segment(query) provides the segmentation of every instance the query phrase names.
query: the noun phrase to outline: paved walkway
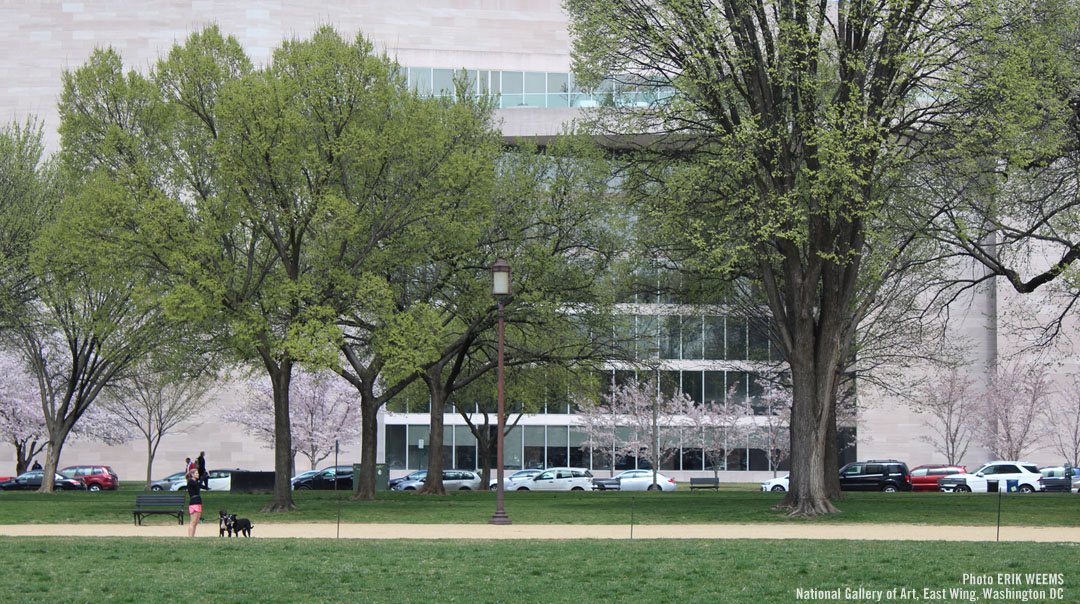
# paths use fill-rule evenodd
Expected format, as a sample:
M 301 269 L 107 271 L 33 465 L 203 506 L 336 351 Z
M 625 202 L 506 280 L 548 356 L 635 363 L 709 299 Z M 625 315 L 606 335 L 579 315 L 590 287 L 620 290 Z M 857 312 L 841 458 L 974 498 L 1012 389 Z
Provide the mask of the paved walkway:
M 948 526 L 893 524 L 728 524 L 638 525 L 632 528 L 627 525 L 544 525 L 516 524 L 508 526 L 496 526 L 485 524 L 351 524 L 313 523 L 266 523 L 254 525 L 253 537 L 260 538 L 391 539 L 635 539 L 792 539 L 996 541 L 998 528 L 991 526 Z M 40 524 L 0 525 L 0 536 L 181 537 L 187 537 L 187 525 L 154 522 L 141 526 L 126 524 Z M 1063 542 L 1080 543 L 1080 527 L 1009 527 L 1000 528 L 1000 541 Z M 197 530 L 197 537 L 218 537 L 217 522 L 204 523 Z

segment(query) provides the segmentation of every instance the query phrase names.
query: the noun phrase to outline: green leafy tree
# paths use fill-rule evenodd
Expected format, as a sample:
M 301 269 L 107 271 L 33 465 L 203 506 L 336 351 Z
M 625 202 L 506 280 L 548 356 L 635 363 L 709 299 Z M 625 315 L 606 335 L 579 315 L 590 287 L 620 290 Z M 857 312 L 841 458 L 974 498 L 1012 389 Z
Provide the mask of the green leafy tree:
M 961 25 L 954 3 L 932 0 L 886 3 L 862 1 L 793 3 L 758 0 L 723 0 L 718 2 L 615 0 L 567 0 L 564 5 L 570 13 L 575 70 L 586 85 L 607 77 L 629 84 L 659 100 L 648 107 L 614 107 L 600 113 L 598 125 L 602 132 L 631 136 L 631 144 L 644 142 L 641 154 L 634 157 L 626 189 L 641 202 L 639 218 L 702 272 L 749 279 L 757 298 L 768 308 L 775 326 L 774 339 L 792 375 L 791 488 L 782 506 L 798 515 L 836 512 L 829 498 L 840 493 L 826 478 L 836 471 L 826 446 L 835 436 L 837 392 L 846 362 L 853 358 L 856 329 L 883 278 L 914 238 L 910 231 L 890 231 L 888 204 L 901 169 L 919 149 L 920 132 L 945 110 L 948 100 L 933 96 L 954 55 L 954 29 Z
M 294 365 L 338 368 L 342 351 L 348 366 L 375 358 L 390 365 L 402 380 L 414 379 L 430 353 L 422 337 L 433 314 L 422 306 L 397 305 L 388 276 L 421 270 L 432 253 L 470 241 L 457 224 L 467 225 L 476 206 L 462 203 L 490 170 L 491 133 L 487 113 L 476 106 L 420 97 L 407 89 L 395 64 L 361 37 L 349 42 L 327 27 L 309 39 L 286 41 L 265 68 L 255 70 L 234 40 L 209 27 L 174 49 L 149 78 L 123 73 L 118 54 L 102 50 L 68 78 L 62 105 L 64 139 L 74 165 L 105 174 L 123 194 L 97 214 L 103 224 L 120 225 L 132 262 L 155 272 L 163 284 L 166 308 L 172 319 L 198 328 L 212 348 L 265 369 L 274 389 L 276 483 L 269 510 L 293 509 L 288 479 L 291 456 L 288 391 Z M 375 405 L 364 406 L 364 451 L 375 451 Z M 373 470 L 374 456 L 364 457 Z
M 98 400 L 104 389 L 122 377 L 136 363 L 169 337 L 153 284 L 147 281 L 145 274 L 125 264 L 106 247 L 96 245 L 82 227 L 89 209 L 98 203 L 98 196 L 109 191 L 87 183 L 73 186 L 63 197 L 57 218 L 46 226 L 35 242 L 31 254 L 34 300 L 27 305 L 12 330 L 12 338 L 28 362 L 38 384 L 48 437 L 44 479 L 39 492 L 52 492 L 54 475 L 63 446 L 78 422 Z
M 944 120 L 932 140 L 935 151 L 912 171 L 923 188 L 934 191 L 918 219 L 929 222 L 928 233 L 945 247 L 942 253 L 956 262 L 973 260 L 984 269 L 964 276 L 951 275 L 945 284 L 954 290 L 969 290 L 1000 278 L 1020 294 L 1044 291 L 1057 307 L 1039 326 L 1044 344 L 1060 333 L 1063 319 L 1071 314 L 1078 293 L 1076 262 L 1080 257 L 1080 234 L 1075 217 L 1080 201 L 1080 66 L 1079 39 L 1080 4 L 1072 0 L 1030 0 L 1011 2 L 992 0 L 973 4 L 968 10 L 992 16 L 963 31 L 964 69 L 955 71 L 947 82 L 955 111 Z

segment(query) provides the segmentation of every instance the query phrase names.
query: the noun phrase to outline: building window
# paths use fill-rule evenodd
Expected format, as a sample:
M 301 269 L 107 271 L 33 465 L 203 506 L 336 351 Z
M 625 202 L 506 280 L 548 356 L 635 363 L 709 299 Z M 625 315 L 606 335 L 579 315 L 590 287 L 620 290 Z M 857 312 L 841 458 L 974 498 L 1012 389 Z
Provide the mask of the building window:
M 522 469 L 523 465 L 522 451 L 523 449 L 523 432 L 521 426 L 514 426 L 504 438 L 504 468 L 513 470 Z M 496 447 L 492 446 L 494 456 Z
M 681 358 L 687 360 L 699 360 L 703 358 L 703 340 L 702 336 L 703 328 L 703 321 L 701 316 L 690 316 L 688 317 L 683 317 L 681 333 L 682 341 L 682 353 Z
M 747 359 L 747 328 L 745 319 L 734 317 L 727 317 L 726 326 L 726 336 L 725 341 L 726 345 L 725 356 L 726 360 L 743 360 Z
M 542 469 L 549 466 L 545 466 L 545 450 L 546 446 L 545 437 L 545 426 L 524 426 L 524 468 L 533 468 Z
M 725 358 L 724 354 L 725 332 L 725 321 L 723 316 L 705 316 L 704 321 L 704 358 L 707 360 L 722 360 Z
M 700 404 L 703 400 L 703 371 L 682 371 L 682 392 L 688 396 L 694 402 Z
M 407 469 L 406 425 L 385 425 L 385 461 L 388 465 L 390 469 L 400 470 Z
M 568 450 L 568 426 L 547 426 L 547 467 L 558 467 L 569 465 Z
M 477 441 L 471 430 L 468 426 L 454 426 L 454 463 L 452 467 L 471 470 L 478 468 L 477 449 Z
M 568 465 L 572 467 L 579 467 L 590 468 L 590 460 L 589 451 L 587 446 L 588 438 L 585 433 L 570 427 L 569 430 L 569 461 Z

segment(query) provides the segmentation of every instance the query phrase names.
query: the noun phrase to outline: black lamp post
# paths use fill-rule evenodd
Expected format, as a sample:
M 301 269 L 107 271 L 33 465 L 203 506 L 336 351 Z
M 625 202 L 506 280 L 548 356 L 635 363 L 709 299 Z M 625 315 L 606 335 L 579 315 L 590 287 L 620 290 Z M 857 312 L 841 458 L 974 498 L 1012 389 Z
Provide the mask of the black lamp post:
M 498 313 L 497 378 L 497 410 L 498 414 L 497 429 L 497 463 L 496 510 L 489 522 L 490 524 L 505 525 L 513 524 L 504 511 L 504 428 L 505 424 L 504 395 L 503 341 L 504 337 L 503 320 L 503 307 L 505 299 L 511 295 L 511 267 L 500 257 L 491 268 L 492 284 L 492 294 L 497 301 Z

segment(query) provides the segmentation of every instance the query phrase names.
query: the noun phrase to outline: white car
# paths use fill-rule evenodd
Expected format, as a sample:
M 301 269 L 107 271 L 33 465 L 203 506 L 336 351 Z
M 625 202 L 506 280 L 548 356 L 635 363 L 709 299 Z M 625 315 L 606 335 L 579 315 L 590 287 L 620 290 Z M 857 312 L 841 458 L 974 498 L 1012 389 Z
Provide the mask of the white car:
M 618 481 L 620 491 L 650 491 L 654 490 L 671 491 L 675 491 L 677 487 L 674 479 L 660 473 L 656 474 L 656 482 L 654 485 L 653 476 L 653 471 L 645 469 L 638 469 L 634 470 L 626 470 L 612 477 Z
M 518 482 L 515 486 L 516 491 L 577 491 L 592 490 L 592 475 L 586 468 L 575 468 L 563 467 L 561 468 L 552 468 L 544 471 L 530 479 Z
M 230 491 L 231 487 L 231 475 L 234 470 L 229 469 L 225 470 L 219 469 L 217 470 L 208 470 L 209 475 L 208 482 L 209 490 L 224 491 Z M 169 490 L 176 491 L 186 489 L 186 479 L 183 478 L 172 483 Z
M 784 475 L 784 476 L 771 479 L 762 483 L 761 488 L 762 491 L 785 492 L 789 489 L 789 481 L 790 475 Z
M 1037 465 L 1026 462 L 1006 461 L 993 461 L 985 464 L 974 472 L 955 474 L 942 477 L 938 481 L 939 491 L 964 493 L 973 492 L 979 493 L 994 492 L 1000 489 L 1010 491 L 1015 490 L 1025 494 L 1039 491 L 1041 474 Z
M 472 471 L 451 469 L 442 471 L 442 481 L 444 490 L 448 491 L 459 490 L 477 490 L 481 488 L 482 482 L 480 475 Z M 425 471 L 425 477 L 417 480 L 405 480 L 393 486 L 390 490 L 403 491 L 412 491 L 419 490 L 424 484 L 426 477 Z
M 504 475 L 504 490 L 515 490 L 522 482 L 533 478 L 543 472 L 543 470 L 537 469 L 522 469 L 514 472 L 508 475 Z M 495 492 L 497 485 L 497 476 L 492 475 L 489 481 L 489 489 Z

